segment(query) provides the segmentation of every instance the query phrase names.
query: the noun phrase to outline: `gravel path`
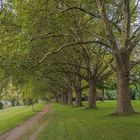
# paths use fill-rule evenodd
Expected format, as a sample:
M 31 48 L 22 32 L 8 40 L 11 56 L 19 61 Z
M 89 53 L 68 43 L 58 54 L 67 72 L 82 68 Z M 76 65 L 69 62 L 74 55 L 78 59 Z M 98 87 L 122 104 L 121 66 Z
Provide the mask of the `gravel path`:
M 33 127 L 34 128 L 35 125 L 46 115 L 49 110 L 49 105 L 48 105 L 43 109 L 44 110 L 40 112 L 36 114 L 36 115 L 22 123 L 22 124 L 9 131 L 5 133 L 0 136 L 0 140 L 20 140 L 20 138 L 30 131 Z M 30 140 L 35 140 L 35 139 L 39 132 L 43 129 L 44 125 L 43 123 L 39 128 L 38 126 L 38 128 L 31 137 Z

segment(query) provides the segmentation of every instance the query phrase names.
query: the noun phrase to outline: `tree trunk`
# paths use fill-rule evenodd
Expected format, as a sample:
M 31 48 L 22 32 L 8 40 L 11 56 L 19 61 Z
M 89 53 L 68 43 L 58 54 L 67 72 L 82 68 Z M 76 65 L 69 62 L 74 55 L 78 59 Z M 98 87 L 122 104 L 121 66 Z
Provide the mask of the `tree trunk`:
M 82 106 L 82 97 L 81 90 L 77 90 L 76 93 L 75 105 L 78 106 Z
M 11 102 L 11 103 L 14 108 L 15 104 L 15 99 L 12 99 Z
M 63 95 L 63 103 L 66 104 L 68 103 L 68 95 L 69 94 L 65 93 Z
M 59 102 L 58 100 L 58 103 L 61 103 L 61 95 L 59 95 L 58 98 Z
M 35 111 L 35 106 L 33 102 L 32 105 L 32 110 Z
M 64 94 L 62 94 L 62 104 L 64 104 L 65 100 Z
M 94 109 L 98 108 L 96 106 L 96 82 L 92 79 L 90 79 L 88 83 L 89 83 L 89 90 L 88 103 L 88 108 L 90 109 L 94 108 Z
M 104 97 L 105 93 L 104 86 L 102 89 L 101 99 L 102 103 L 104 101 Z
M 57 96 L 55 96 L 55 102 L 58 103 L 59 103 L 59 97 Z
M 68 92 L 68 103 L 69 105 L 73 105 L 73 100 L 72 93 L 72 89 L 69 89 Z
M 122 60 L 123 64 L 120 63 L 120 61 L 121 60 L 117 60 L 116 70 L 118 71 L 116 71 L 117 79 L 117 95 L 118 93 L 117 102 L 117 107 L 115 113 L 115 114 L 124 115 L 130 114 L 135 112 L 132 107 L 131 102 L 131 100 L 129 94 L 129 88 L 128 86 L 130 78 L 130 73 L 129 60 L 129 56 L 125 54 L 122 54 Z
M 63 102 L 63 95 L 61 93 L 60 100 L 61 105 Z
M 64 100 L 64 97 L 62 93 L 61 96 L 61 102 L 59 103 L 63 104 Z

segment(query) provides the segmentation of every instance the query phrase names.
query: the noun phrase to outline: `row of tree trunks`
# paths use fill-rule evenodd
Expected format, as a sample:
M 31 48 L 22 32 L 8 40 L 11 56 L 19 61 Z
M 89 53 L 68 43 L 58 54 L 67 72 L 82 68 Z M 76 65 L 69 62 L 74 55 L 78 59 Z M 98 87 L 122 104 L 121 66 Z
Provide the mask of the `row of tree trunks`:
M 64 93 L 59 96 L 60 100 L 60 103 L 65 104 L 69 103 L 68 102 L 68 94 L 66 93 Z
M 72 93 L 72 89 L 69 89 L 68 91 L 58 95 L 59 96 L 55 96 L 55 99 L 56 103 L 60 103 L 65 104 L 73 105 L 73 100 Z
M 55 99 L 56 103 L 60 103 L 64 104 L 73 105 L 73 93 L 72 89 L 69 89 L 67 92 L 63 93 L 58 96 L 55 96 Z M 82 94 L 81 89 L 77 89 L 79 90 L 75 90 L 76 95 L 75 98 L 75 106 L 82 106 Z
M 88 108 L 90 109 L 94 109 L 98 108 L 96 106 L 96 90 L 97 86 L 96 81 L 95 81 L 92 79 L 91 78 L 88 82 L 89 86 L 89 90 L 88 103 Z M 55 99 L 57 103 L 59 103 L 73 105 L 73 96 L 72 91 L 73 93 L 72 89 L 70 89 L 66 92 L 63 92 L 65 93 L 58 95 L 60 96 L 55 96 Z M 82 106 L 82 88 L 80 87 L 76 88 L 75 89 L 75 106 Z
M 97 83 L 95 79 L 90 75 L 88 79 L 89 79 L 88 82 L 89 91 L 88 100 L 88 109 L 94 109 L 98 108 L 96 106 L 96 93 Z M 66 93 L 66 90 L 63 94 L 59 94 L 61 95 L 54 97 L 56 98 L 56 102 L 60 103 L 65 104 L 73 105 L 73 96 L 72 92 L 73 94 L 73 92 L 71 88 L 70 87 L 67 91 Z M 74 85 L 75 97 L 75 103 L 74 105 L 76 106 L 80 106 L 78 107 L 82 106 L 82 89 L 81 82 L 78 83 L 80 84 L 76 84 Z

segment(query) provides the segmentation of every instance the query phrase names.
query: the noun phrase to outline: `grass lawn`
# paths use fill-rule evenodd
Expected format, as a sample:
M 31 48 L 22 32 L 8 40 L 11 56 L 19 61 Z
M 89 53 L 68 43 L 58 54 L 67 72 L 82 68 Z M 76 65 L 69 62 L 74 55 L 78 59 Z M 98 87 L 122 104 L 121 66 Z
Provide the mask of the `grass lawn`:
M 140 114 L 138 115 L 124 116 L 113 116 L 109 115 L 115 110 L 115 104 L 117 104 L 113 101 L 109 101 L 111 102 L 98 102 L 97 105 L 99 109 L 97 110 L 86 110 L 85 107 L 80 107 L 80 108 L 61 105 L 59 104 L 52 104 L 53 110 L 51 117 L 52 118 L 48 123 L 46 127 L 41 133 L 38 137 L 37 140 L 140 140 Z M 137 112 L 140 112 L 140 101 L 133 101 L 133 106 Z
M 18 107 L 12 107 L 4 110 L 0 110 L 0 134 L 12 128 L 13 128 L 21 123 L 32 116 L 36 114 L 37 113 L 32 111 L 32 106 L 20 106 Z M 42 110 L 44 106 L 44 104 L 36 104 L 35 106 L 36 110 Z

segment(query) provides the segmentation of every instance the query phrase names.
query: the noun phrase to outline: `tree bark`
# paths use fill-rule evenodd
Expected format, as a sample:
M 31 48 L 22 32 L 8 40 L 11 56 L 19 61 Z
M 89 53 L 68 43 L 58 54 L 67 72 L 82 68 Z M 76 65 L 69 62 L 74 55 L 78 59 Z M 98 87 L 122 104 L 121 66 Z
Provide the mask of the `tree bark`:
M 67 93 L 63 93 L 63 104 L 67 104 L 68 102 L 68 94 Z
M 69 89 L 68 92 L 68 103 L 69 105 L 73 105 L 73 100 L 72 93 L 72 89 Z
M 35 111 L 35 105 L 36 104 L 32 103 L 32 110 Z
M 60 93 L 59 98 L 59 103 L 62 103 L 62 95 Z
M 82 106 L 82 95 L 81 90 L 77 90 L 76 92 L 75 105 L 78 106 Z
M 129 55 L 125 53 L 122 54 L 122 59 L 120 63 L 120 61 L 118 58 L 116 68 L 117 84 L 117 95 L 118 93 L 117 102 L 117 107 L 115 113 L 115 114 L 124 115 L 130 114 L 135 112 L 132 107 L 131 102 L 131 100 L 129 94 L 129 86 L 128 88 L 130 77 L 130 69 L 129 65 L 130 65 L 129 59 Z M 122 65 L 121 63 L 122 61 L 123 63 Z
M 95 81 L 92 79 L 90 79 L 88 83 L 89 83 L 89 90 L 88 103 L 88 108 L 91 109 L 96 109 L 97 108 L 96 105 L 96 85 L 97 85 Z
M 17 100 L 13 99 L 11 101 L 13 108 L 15 105 L 16 107 L 15 102 Z
M 101 96 L 101 100 L 103 103 L 104 100 L 105 90 L 103 86 Z
M 57 96 L 55 96 L 55 102 L 58 103 L 59 103 L 59 97 Z
M 60 103 L 63 104 L 63 94 L 61 94 L 60 99 Z

